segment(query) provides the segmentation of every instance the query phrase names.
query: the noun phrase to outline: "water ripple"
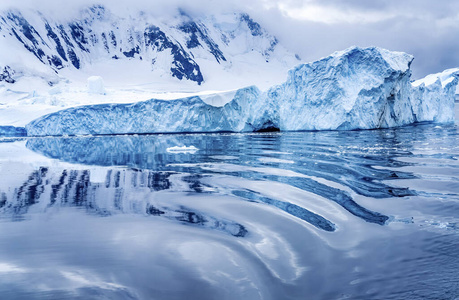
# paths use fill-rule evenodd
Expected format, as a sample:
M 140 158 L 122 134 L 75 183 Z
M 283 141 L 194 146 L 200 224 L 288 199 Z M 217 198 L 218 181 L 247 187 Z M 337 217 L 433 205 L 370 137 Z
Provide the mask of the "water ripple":
M 201 181 L 202 176 L 228 175 L 248 180 L 280 182 L 337 203 L 351 214 L 371 223 L 384 225 L 390 217 L 362 206 L 354 200 L 353 193 L 375 199 L 413 196 L 426 193 L 422 190 L 400 186 L 399 182 L 428 181 L 451 183 L 457 181 L 457 177 L 430 176 L 416 172 L 419 168 L 437 164 L 442 161 L 453 170 L 459 166 L 448 162 L 455 160 L 455 155 L 438 153 L 419 153 L 419 148 L 409 143 L 405 135 L 427 134 L 415 127 L 398 130 L 348 132 L 292 133 L 216 135 L 172 135 L 48 138 L 37 138 L 28 140 L 27 147 L 48 157 L 79 164 L 109 167 L 127 167 L 131 170 L 145 170 L 150 172 L 147 185 L 152 190 L 171 189 L 171 184 L 158 177 L 164 172 L 193 175 L 180 177 L 196 193 L 219 191 L 208 179 L 206 187 Z M 271 205 L 326 231 L 335 231 L 336 224 L 303 206 L 283 200 L 265 196 L 248 188 L 230 191 L 236 197 Z M 20 187 L 15 195 L 15 204 L 3 193 L 1 204 L 3 211 L 13 211 L 18 216 L 38 201 L 44 191 L 43 178 L 48 169 L 43 168 L 29 175 L 28 180 Z M 52 184 L 50 205 L 54 204 L 59 190 L 64 188 L 64 198 L 70 197 L 77 206 L 88 195 L 83 190 L 90 185 L 90 170 L 79 173 L 65 169 L 57 182 Z M 112 186 L 116 189 L 120 187 L 119 171 L 109 169 L 107 173 L 106 187 Z M 201 149 L 198 153 L 171 153 L 166 149 L 185 144 Z M 425 141 L 420 148 L 436 149 L 442 146 Z M 436 130 L 435 133 L 454 135 L 449 132 Z M 117 176 L 113 177 L 114 183 L 110 182 L 112 172 L 116 172 Z M 63 179 L 70 176 L 65 187 Z M 233 163 L 221 164 L 222 159 Z M 115 203 L 120 196 L 115 193 Z M 124 190 L 129 189 L 124 182 Z M 73 194 L 68 194 L 71 189 Z M 110 213 L 105 211 L 100 214 Z
M 450 277 L 458 276 L 455 250 L 459 235 L 459 135 L 456 126 L 421 125 L 396 129 L 346 132 L 301 132 L 241 134 L 209 134 L 33 138 L 0 143 L 0 218 L 3 228 L 2 247 L 0 253 L 0 291 L 5 289 L 1 281 L 15 284 L 14 280 L 4 281 L 13 274 L 24 281 L 50 274 L 68 287 L 79 281 L 78 289 L 136 297 L 139 290 L 145 292 L 143 299 L 151 297 L 152 271 L 157 272 L 155 290 L 160 295 L 199 297 L 205 292 L 211 298 L 225 298 L 225 291 L 231 291 L 232 298 L 249 299 L 338 299 L 347 295 L 356 299 L 381 299 L 408 298 L 407 285 L 421 298 L 434 289 L 439 299 L 445 298 L 440 289 L 455 291 L 437 268 L 437 263 L 450 262 L 445 268 Z M 83 268 L 72 269 L 75 260 L 55 272 L 38 264 L 51 262 L 46 255 L 25 253 L 34 249 L 20 244 L 36 245 L 41 253 L 48 253 L 49 240 L 72 255 L 85 252 L 92 257 Z M 40 258 L 22 269 L 22 259 L 36 257 Z M 5 234 L 9 228 L 24 228 L 23 234 Z M 90 282 L 78 280 L 88 275 L 101 285 L 97 288 Z M 167 151 L 185 145 L 198 151 Z M 137 271 L 122 277 L 116 268 Z M 69 296 L 68 290 L 58 292 L 48 281 L 55 295 Z M 428 278 L 429 290 L 422 287 L 423 278 Z M 57 257 L 66 261 L 62 250 Z M 333 278 L 333 286 L 325 284 Z

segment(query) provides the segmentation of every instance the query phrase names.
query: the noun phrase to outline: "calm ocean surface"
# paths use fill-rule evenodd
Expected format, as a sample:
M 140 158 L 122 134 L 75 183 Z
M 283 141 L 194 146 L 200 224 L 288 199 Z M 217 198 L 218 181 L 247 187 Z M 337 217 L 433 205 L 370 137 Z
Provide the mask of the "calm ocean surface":
M 284 133 L 157 135 L 8 139 L 0 140 L 0 299 L 326 299 L 459 299 L 459 131 L 457 123 L 450 125 L 425 124 L 394 129 L 344 132 L 300 132 Z M 171 150 L 175 146 L 195 146 L 198 150 Z

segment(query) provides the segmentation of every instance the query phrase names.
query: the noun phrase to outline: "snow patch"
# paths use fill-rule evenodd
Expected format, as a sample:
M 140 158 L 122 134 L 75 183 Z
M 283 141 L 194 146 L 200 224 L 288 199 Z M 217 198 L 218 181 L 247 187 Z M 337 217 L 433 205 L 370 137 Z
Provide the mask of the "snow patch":
M 237 91 L 238 90 L 234 90 L 232 91 L 217 93 L 199 95 L 202 100 L 207 104 L 217 107 L 222 107 L 233 99 Z
M 106 93 L 105 91 L 103 78 L 99 76 L 92 76 L 87 79 L 87 83 L 88 93 L 91 94 L 96 94 L 105 95 Z

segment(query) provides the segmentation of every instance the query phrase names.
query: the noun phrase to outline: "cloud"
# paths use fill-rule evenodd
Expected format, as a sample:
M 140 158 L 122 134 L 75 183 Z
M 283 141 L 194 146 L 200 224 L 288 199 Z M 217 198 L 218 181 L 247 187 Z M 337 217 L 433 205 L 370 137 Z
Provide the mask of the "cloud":
M 306 61 L 313 61 L 336 51 L 353 45 L 364 46 L 379 46 L 387 49 L 407 52 L 415 56 L 415 60 L 412 66 L 414 78 L 419 78 L 431 73 L 435 73 L 448 68 L 459 67 L 459 57 L 456 53 L 459 48 L 459 15 L 459 1 L 401 0 L 350 0 L 346 1 L 336 0 L 305 0 L 301 1 L 289 0 L 281 1 L 265 0 L 264 4 L 266 8 L 262 15 L 255 13 L 262 24 L 279 37 L 281 43 L 299 54 Z
M 444 18 L 449 16 L 453 16 L 457 17 L 459 10 L 459 2 L 455 1 L 408 0 L 374 0 L 370 1 L 366 0 L 346 0 L 348 1 L 334 0 L 321 1 L 319 0 L 306 0 L 302 1 L 284 1 L 278 2 L 279 6 L 287 7 L 287 9 L 304 10 L 313 9 L 320 10 L 320 14 L 324 16 L 327 23 L 331 18 L 335 23 L 357 20 L 356 16 L 362 16 L 365 21 L 371 21 L 371 16 L 377 16 L 372 22 L 379 22 L 383 16 L 387 17 L 383 19 L 389 19 L 393 17 L 414 18 L 414 17 L 430 21 Z M 342 14 L 347 14 L 349 18 L 343 18 Z M 307 18 L 307 12 L 305 16 L 298 16 Z M 337 19 L 332 17 L 337 15 Z
M 102 5 L 108 8 L 115 13 L 124 13 L 132 11 L 137 11 L 141 10 L 153 14 L 168 14 L 175 13 L 179 7 L 186 10 L 191 13 L 202 14 L 228 10 L 235 7 L 247 7 L 250 5 L 242 5 L 245 1 L 235 0 L 224 1 L 220 0 L 196 0 L 192 1 L 176 0 L 87 0 L 68 0 L 64 1 L 60 0 L 0 0 L 0 9 L 5 9 L 14 8 L 38 10 L 46 13 L 69 14 L 75 13 L 84 8 L 93 5 Z
M 358 23 L 363 24 L 368 23 L 372 23 L 389 19 L 394 17 L 393 15 L 389 15 L 386 13 L 377 11 L 371 12 L 354 11 L 350 14 L 348 10 L 343 10 L 335 8 L 329 8 L 312 4 L 297 9 L 293 9 L 284 5 L 279 5 L 279 9 L 287 16 L 295 19 L 311 21 L 330 24 L 343 23 Z

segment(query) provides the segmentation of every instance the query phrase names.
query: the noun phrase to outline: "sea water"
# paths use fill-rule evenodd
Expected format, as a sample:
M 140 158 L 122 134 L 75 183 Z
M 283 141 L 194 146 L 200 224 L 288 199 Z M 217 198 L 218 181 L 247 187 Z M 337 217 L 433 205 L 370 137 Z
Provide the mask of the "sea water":
M 15 139 L 5 138 L 0 142 L 0 299 L 457 299 L 459 295 L 459 132 L 457 125 L 420 124 L 415 126 L 381 130 L 264 133 L 244 134 L 197 134 L 57 137 Z

